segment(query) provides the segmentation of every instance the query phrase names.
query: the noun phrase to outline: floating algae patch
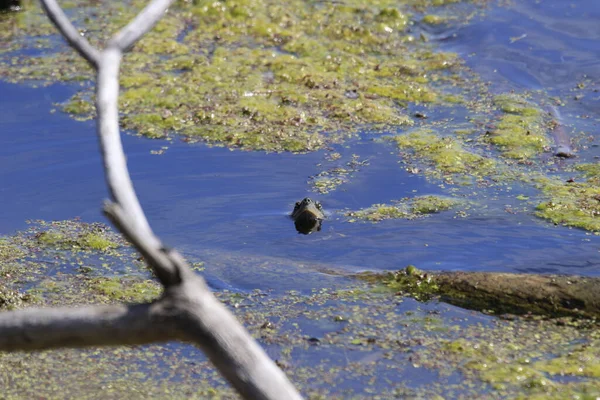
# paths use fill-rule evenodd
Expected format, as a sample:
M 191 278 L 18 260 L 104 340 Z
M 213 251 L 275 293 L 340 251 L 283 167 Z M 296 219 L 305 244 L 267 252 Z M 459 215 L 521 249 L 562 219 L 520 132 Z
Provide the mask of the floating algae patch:
M 26 290 L 51 277 L 83 273 L 88 278 L 107 274 L 112 276 L 127 274 L 135 276 L 149 276 L 144 263 L 138 260 L 138 256 L 125 240 L 106 225 L 99 223 L 87 223 L 77 220 L 65 221 L 33 221 L 28 228 L 13 235 L 0 240 L 0 276 L 4 285 L 9 289 L 21 291 Z
M 364 209 L 346 212 L 345 215 L 349 218 L 348 222 L 354 222 L 357 220 L 362 220 L 374 222 L 391 219 L 413 219 L 427 215 L 449 210 L 456 207 L 462 203 L 458 200 L 439 196 L 428 195 L 430 196 L 420 196 L 412 198 L 405 198 L 391 204 L 376 204 Z
M 107 225 L 100 223 L 87 223 L 77 220 L 55 221 L 49 222 L 41 221 L 35 221 L 25 234 L 32 234 L 36 242 L 28 245 L 44 247 L 57 250 L 62 250 L 71 249 L 85 251 L 100 251 L 105 252 L 129 245 L 120 236 L 113 231 Z
M 427 171 L 428 173 L 438 177 L 450 174 L 458 174 L 480 178 L 490 174 L 495 171 L 497 162 L 493 159 L 469 151 L 464 148 L 460 141 L 455 138 L 449 137 L 443 137 L 437 134 L 432 130 L 423 128 L 419 128 L 409 133 L 387 138 L 396 143 L 400 149 L 409 150 L 419 159 L 425 160 L 434 168 Z
M 338 153 L 331 153 L 326 159 L 327 164 L 335 163 L 336 165 L 328 168 L 321 172 L 311 178 L 310 183 L 313 187 L 313 190 L 319 193 L 324 194 L 334 191 L 343 184 L 348 182 L 350 178 L 352 178 L 354 173 L 369 165 L 369 161 L 360 158 L 360 156 L 356 154 L 352 154 L 350 161 L 344 163 L 338 162 L 343 157 Z
M 535 215 L 558 224 L 580 228 L 595 232 L 600 231 L 600 176 L 596 174 L 597 164 L 584 164 L 575 167 L 587 175 L 587 179 L 579 183 L 571 179 L 565 181 L 557 178 L 545 177 L 536 179 L 535 183 L 540 189 L 546 200 L 537 205 Z
M 494 104 L 504 113 L 499 119 L 495 127 L 487 132 L 488 134 L 487 140 L 491 143 L 499 147 L 505 157 L 514 159 L 523 160 L 529 159 L 539 155 L 546 151 L 551 142 L 546 132 L 549 128 L 549 120 L 544 118 L 542 111 L 526 101 L 518 95 L 499 95 L 494 100 Z
M 396 396 L 425 398 L 465 396 L 471 398 L 553 394 L 574 395 L 581 393 L 595 394 L 597 355 L 594 349 L 599 336 L 595 330 L 571 324 L 559 325 L 553 321 L 515 319 L 510 321 L 475 315 L 440 303 L 421 304 L 391 293 L 373 293 L 371 285 L 358 282 L 343 290 L 322 289 L 307 293 L 291 291 L 281 296 L 262 291 L 243 293 L 222 292 L 217 295 L 267 350 L 269 354 L 308 398 L 363 398 L 368 395 L 389 398 Z M 0 354 L 0 381 L 6 397 L 31 395 L 87 398 L 102 393 L 108 397 L 167 396 L 171 398 L 233 398 L 233 392 L 199 351 L 190 346 L 172 344 L 135 347 L 97 348 L 81 350 L 56 350 L 37 353 Z M 95 284 L 80 296 L 79 303 L 84 304 L 121 301 L 103 295 Z M 577 377 L 577 382 L 562 380 L 559 370 Z M 578 363 L 591 372 L 582 374 L 570 367 Z M 50 304 L 60 304 L 60 291 L 50 296 Z M 70 276 L 67 280 L 72 282 L 86 280 L 81 276 Z M 63 301 L 71 305 L 73 298 L 67 293 Z M 76 285 L 67 284 L 67 291 L 75 292 Z
M 371 130 L 413 123 L 404 111 L 407 104 L 437 102 L 444 98 L 442 83 L 445 77 L 453 74 L 452 85 L 457 85 L 461 62 L 455 54 L 432 51 L 431 45 L 414 39 L 408 31 L 414 10 L 444 5 L 448 2 L 430 1 L 326 2 L 318 3 L 295 0 L 284 4 L 268 0 L 242 0 L 233 2 L 208 1 L 178 2 L 126 57 L 121 76 L 121 96 L 122 126 L 150 137 L 165 137 L 175 133 L 185 135 L 188 141 L 200 140 L 230 146 L 271 151 L 308 151 L 320 148 L 331 142 L 339 142 L 368 125 Z M 25 2 L 24 11 L 0 18 L 0 28 L 10 50 L 0 54 L 0 77 L 12 81 L 34 81 L 38 82 L 77 81 L 92 78 L 91 70 L 78 56 L 59 41 L 35 2 Z M 126 5 L 110 3 L 98 8 L 91 7 L 89 2 L 72 2 L 68 13 L 89 40 L 96 45 L 127 22 L 146 3 L 133 0 Z M 63 110 L 83 119 L 93 116 L 91 87 L 85 87 L 63 106 Z M 51 37 L 54 45 L 37 55 L 25 54 L 20 51 L 33 42 Z
M 543 394 L 565 394 L 592 393 L 597 366 L 597 352 L 587 353 L 598 339 L 596 332 L 581 321 L 577 324 L 567 321 L 560 326 L 553 321 L 501 320 L 475 314 L 435 302 L 420 304 L 393 291 L 376 292 L 371 283 L 348 280 L 348 287 L 276 294 L 266 291 L 235 292 L 223 291 L 216 294 L 237 316 L 304 394 L 311 398 L 361 398 L 378 395 L 384 397 L 402 396 L 425 397 L 460 395 L 475 397 L 490 395 Z M 232 390 L 198 350 L 188 345 L 171 344 L 135 347 L 121 347 L 0 354 L 0 383 L 7 398 L 25 396 L 95 398 L 100 392 L 106 397 L 133 398 L 144 396 L 179 398 L 234 397 Z M 98 224 L 86 224 L 79 221 L 63 221 L 57 223 L 39 222 L 27 230 L 0 241 L 1 255 L 10 262 L 25 263 L 27 259 L 36 259 L 43 277 L 28 280 L 22 274 L 37 274 L 28 268 L 17 269 L 1 279 L 11 287 L 0 287 L 0 308 L 11 309 L 32 306 L 67 306 L 151 301 L 160 296 L 161 287 L 148 273 L 143 274 L 131 267 L 130 272 L 115 269 L 107 253 L 117 249 L 79 249 L 78 239 L 85 233 L 103 231 Z M 537 385 L 541 380 L 529 379 L 527 388 L 509 366 L 532 359 L 530 377 L 543 376 L 548 385 Z M 91 253 L 110 264 L 92 274 L 88 270 L 70 269 L 51 274 L 46 272 L 58 264 L 95 266 Z M 414 267 L 404 272 L 425 295 L 428 277 Z M 578 382 L 564 383 L 561 373 L 577 376 Z M 119 258 L 121 264 L 133 263 L 131 256 L 124 252 Z M 414 379 L 415 368 L 424 379 Z M 112 242 L 118 242 L 109 233 L 106 237 Z M 576 364 L 587 373 L 576 372 Z M 40 241 L 48 230 L 53 234 Z
M 143 303 L 152 301 L 158 298 L 162 290 L 161 286 L 156 282 L 152 280 L 145 280 L 138 277 L 120 277 L 110 278 L 98 277 L 91 279 L 87 282 L 88 290 L 97 293 L 104 301 L 113 302 Z

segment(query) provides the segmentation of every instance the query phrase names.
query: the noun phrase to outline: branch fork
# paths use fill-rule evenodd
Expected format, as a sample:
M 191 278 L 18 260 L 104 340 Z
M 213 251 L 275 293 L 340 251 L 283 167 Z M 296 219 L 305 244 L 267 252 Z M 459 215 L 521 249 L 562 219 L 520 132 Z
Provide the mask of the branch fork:
M 166 248 L 152 230 L 139 202 L 130 177 L 120 136 L 118 118 L 119 68 L 123 53 L 131 49 L 138 40 L 154 26 L 167 11 L 173 0 L 153 0 L 124 28 L 110 39 L 105 49 L 100 51 L 92 46 L 71 23 L 55 0 L 41 0 L 42 6 L 51 20 L 68 42 L 97 72 L 96 101 L 98 138 L 103 159 L 106 181 L 112 200 L 105 203 L 104 212 L 117 228 L 140 252 L 164 288 L 163 296 L 152 303 L 135 305 L 90 306 L 73 308 L 30 309 L 0 313 L 0 351 L 37 350 L 66 347 L 136 345 L 176 340 L 190 342 L 202 349 L 216 367 L 244 398 L 270 400 L 303 399 L 282 372 L 229 311 L 210 291 L 203 278 L 194 273 L 180 253 L 173 249 Z

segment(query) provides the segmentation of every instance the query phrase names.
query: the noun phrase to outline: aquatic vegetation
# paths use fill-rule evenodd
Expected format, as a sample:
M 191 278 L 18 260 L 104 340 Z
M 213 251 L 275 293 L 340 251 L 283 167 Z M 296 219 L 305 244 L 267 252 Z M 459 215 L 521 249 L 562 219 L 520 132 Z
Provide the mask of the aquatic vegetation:
M 517 95 L 501 95 L 495 97 L 494 104 L 504 113 L 499 119 L 494 129 L 489 130 L 487 139 L 491 143 L 499 147 L 505 157 L 523 160 L 531 158 L 545 152 L 551 142 L 546 134 L 548 122 L 544 120 L 542 112 Z
M 144 303 L 152 301 L 159 297 L 162 287 L 156 281 L 144 279 L 137 277 L 118 277 L 112 278 L 98 277 L 90 280 L 86 283 L 87 287 L 84 291 L 89 294 L 90 292 L 96 296 L 97 301 L 110 303 L 119 302 Z
M 558 224 L 576 227 L 596 232 L 600 231 L 600 180 L 595 173 L 597 165 L 586 164 L 576 167 L 590 176 L 584 182 L 564 181 L 553 178 L 542 178 L 536 179 L 536 183 L 546 200 L 537 205 L 535 215 Z
M 48 223 L 41 221 L 36 222 L 47 229 L 37 233 L 36 232 L 35 237 L 37 244 L 49 248 L 62 250 L 66 249 L 73 250 L 91 250 L 106 251 L 127 245 L 120 236 L 111 231 L 106 225 L 99 223 L 88 224 L 77 221 L 55 221 Z
M 414 213 L 421 214 L 430 214 L 448 210 L 456 206 L 460 203 L 458 200 L 436 196 L 421 196 L 413 198 L 411 205 L 411 209 Z
M 378 290 L 380 279 L 349 280 L 340 288 L 325 288 L 306 293 L 291 291 L 278 295 L 264 291 L 241 292 L 222 291 L 216 294 L 270 350 L 287 374 L 311 397 L 333 398 L 337 394 L 394 396 L 403 395 L 432 398 L 450 393 L 463 393 L 478 397 L 484 394 L 503 396 L 598 394 L 595 385 L 598 375 L 597 332 L 593 321 L 546 320 L 524 319 L 502 320 L 464 314 L 457 318 L 456 310 L 433 302 L 421 305 L 400 293 L 430 301 L 439 287 L 429 274 L 410 265 L 406 270 L 384 276 L 389 285 L 385 291 Z M 95 396 L 99 391 L 125 397 L 143 394 L 150 396 L 187 397 L 193 395 L 232 397 L 231 389 L 202 356 L 192 347 L 183 345 L 149 346 L 75 350 L 58 350 L 36 353 L 5 353 L 0 356 L 0 381 L 6 396 L 33 394 L 51 397 L 56 395 Z M 89 225 L 78 221 L 39 222 L 28 229 L 0 240 L 0 254 L 17 264 L 5 286 L 0 286 L 0 308 L 20 308 L 28 305 L 53 306 L 149 301 L 160 295 L 160 287 L 149 273 L 133 269 L 122 271 L 118 265 L 136 263 L 135 257 L 125 252 L 113 263 L 102 249 L 71 250 L 60 244 L 76 242 Z M 436 374 L 436 381 L 411 382 L 408 387 L 389 377 L 403 376 L 407 368 L 419 368 Z M 60 273 L 46 273 L 58 264 L 69 266 Z M 578 383 L 562 380 L 562 374 L 579 377 Z M 49 228 L 54 233 L 46 236 L 47 243 L 39 240 Z M 265 274 L 272 272 L 271 263 L 266 262 Z M 110 238 L 113 233 L 107 227 L 103 234 Z M 94 258 L 109 266 L 93 265 Z M 340 361 L 331 354 L 347 354 Z M 80 266 L 93 266 L 89 272 L 82 271 Z M 111 380 L 110 388 L 106 388 L 107 375 Z M 198 381 L 205 383 L 198 389 Z
M 495 160 L 466 150 L 459 140 L 451 137 L 442 137 L 432 130 L 428 129 L 420 128 L 407 133 L 392 137 L 387 138 L 396 143 L 400 149 L 411 150 L 415 156 L 421 159 L 427 160 L 435 169 L 429 173 L 436 174 L 461 174 L 481 177 L 488 175 L 495 170 L 496 164 Z
M 373 222 L 376 222 L 389 219 L 411 218 L 411 216 L 407 210 L 403 210 L 401 206 L 381 204 L 376 204 L 368 208 L 356 211 L 350 211 L 346 213 L 346 216 L 350 217 L 349 222 L 354 222 L 357 220 L 365 220 Z
M 315 191 L 324 194 L 334 191 L 340 186 L 349 181 L 353 174 L 369 164 L 369 160 L 362 160 L 358 154 L 352 154 L 350 161 L 343 163 L 338 161 L 343 157 L 338 153 L 332 153 L 336 155 L 325 160 L 327 164 L 336 164 L 312 177 L 310 181 Z
M 165 137 L 177 132 L 191 140 L 203 140 L 211 143 L 257 150 L 298 152 L 318 149 L 331 142 L 340 142 L 366 125 L 373 129 L 413 124 L 403 108 L 409 103 L 429 103 L 439 101 L 442 78 L 460 66 L 461 62 L 455 54 L 433 52 L 422 42 L 414 40 L 407 31 L 413 10 L 445 5 L 447 1 L 393 1 L 329 3 L 291 2 L 283 5 L 269 0 L 240 0 L 232 3 L 202 1 L 178 3 L 126 58 L 126 67 L 121 74 L 123 127 L 151 137 Z M 41 37 L 46 37 L 53 32 L 35 3 L 29 3 L 18 17 L 0 19 L 0 31 L 4 31 L 11 50 L 0 54 L 1 77 L 13 81 L 35 80 L 39 82 L 74 81 L 91 78 L 91 71 L 76 54 L 54 41 L 39 55 L 19 55 L 17 50 Z M 134 1 L 126 6 L 112 3 L 96 11 L 95 18 L 89 20 L 78 2 L 73 2 L 70 17 L 87 26 L 86 36 L 95 44 L 105 38 L 94 36 L 97 31 L 104 35 L 123 25 L 144 2 Z M 62 106 L 63 110 L 80 118 L 93 117 L 91 89 L 85 87 Z
M 25 252 L 20 248 L 14 244 L 9 240 L 4 238 L 0 238 L 0 263 L 2 264 L 7 263 L 16 259 L 21 258 L 25 255 Z
M 391 205 L 387 204 L 376 204 L 364 209 L 353 211 L 348 211 L 344 214 L 349 217 L 348 221 L 353 222 L 360 220 L 375 222 L 391 219 L 412 219 L 424 216 L 424 215 L 436 213 L 449 210 L 456 207 L 462 203 L 458 200 L 444 197 L 430 195 L 428 196 L 420 196 L 412 198 L 405 198 L 395 202 Z

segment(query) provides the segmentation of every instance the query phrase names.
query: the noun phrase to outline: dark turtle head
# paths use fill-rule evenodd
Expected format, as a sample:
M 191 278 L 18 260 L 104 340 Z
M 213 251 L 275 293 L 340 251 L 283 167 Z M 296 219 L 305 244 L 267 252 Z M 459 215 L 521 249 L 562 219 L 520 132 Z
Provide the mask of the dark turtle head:
M 291 217 L 294 220 L 296 228 L 299 233 L 308 234 L 316 231 L 320 231 L 322 222 L 325 217 L 320 203 L 309 198 L 304 198 L 302 201 L 296 202 Z

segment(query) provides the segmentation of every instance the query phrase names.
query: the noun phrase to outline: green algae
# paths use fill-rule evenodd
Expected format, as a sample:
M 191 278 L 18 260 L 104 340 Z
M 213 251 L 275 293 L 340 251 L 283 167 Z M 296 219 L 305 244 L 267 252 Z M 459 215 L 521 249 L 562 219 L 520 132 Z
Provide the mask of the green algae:
M 162 291 L 161 286 L 155 281 L 140 279 L 142 278 L 120 277 L 110 278 L 98 277 L 87 282 L 88 287 L 90 292 L 97 293 L 98 301 L 112 303 L 119 302 L 143 303 L 152 301 L 157 299 Z
M 436 170 L 431 173 L 442 174 L 468 174 L 474 176 L 484 176 L 489 174 L 495 170 L 496 160 L 466 150 L 458 140 L 450 137 L 443 137 L 437 134 L 433 130 L 427 129 L 416 129 L 407 134 L 391 137 L 388 139 L 395 142 L 400 149 L 411 150 L 417 157 L 428 161 Z
M 442 17 L 438 15 L 429 14 L 424 16 L 423 15 L 422 22 L 429 25 L 438 25 L 443 24 L 447 22 L 446 18 Z
M 596 378 L 600 378 L 600 344 L 597 340 L 589 343 L 573 346 L 570 348 L 568 353 L 552 359 L 536 362 L 535 366 L 539 369 L 546 372 L 551 375 L 556 375 L 583 376 Z
M 14 244 L 8 239 L 0 238 L 0 263 L 7 263 L 16 259 L 22 258 L 26 254 L 23 250 Z
M 343 162 L 342 157 L 339 153 L 332 153 L 332 155 L 326 157 L 325 165 L 330 166 L 311 178 L 310 182 L 313 187 L 313 190 L 321 194 L 326 194 L 336 190 L 342 185 L 348 182 L 356 172 L 369 165 L 369 161 L 360 158 L 360 156 L 356 154 L 352 154 L 349 161 Z
M 10 290 L 5 288 L 0 284 L 0 310 L 12 310 L 24 307 L 26 304 L 30 303 L 31 295 L 14 290 Z
M 410 265 L 405 268 L 394 273 L 388 273 L 382 278 L 385 285 L 392 290 L 397 293 L 411 296 L 420 301 L 427 301 L 431 299 L 439 293 L 439 286 L 427 273 L 411 265 Z
M 37 243 L 45 247 L 56 249 L 94 250 L 106 252 L 110 250 L 118 248 L 125 245 L 122 239 L 107 229 L 106 225 L 98 224 L 87 224 L 74 221 L 56 221 L 49 223 L 38 221 L 37 223 L 49 228 L 36 234 Z
M 84 248 L 88 248 L 94 250 L 105 251 L 109 249 L 114 249 L 119 247 L 119 244 L 97 233 L 87 233 L 78 239 L 78 244 Z
M 537 205 L 535 215 L 541 218 L 549 220 L 556 224 L 570 226 L 596 232 L 600 231 L 600 221 L 598 217 L 600 214 L 600 181 L 595 173 L 596 165 L 584 165 L 577 167 L 590 177 L 585 182 L 574 182 L 564 181 L 554 178 L 542 178 L 536 179 L 536 184 L 540 189 L 546 200 Z
M 504 113 L 499 119 L 495 128 L 488 132 L 488 141 L 493 144 L 499 147 L 505 157 L 522 160 L 531 158 L 539 155 L 546 151 L 550 144 L 550 140 L 546 134 L 547 126 L 548 122 L 544 120 L 542 112 L 517 95 L 501 95 L 495 97 L 494 104 Z
M 200 139 L 215 144 L 271 151 L 311 151 L 344 139 L 365 126 L 381 128 L 413 123 L 402 108 L 408 103 L 428 103 L 438 101 L 439 88 L 432 85 L 459 65 L 460 61 L 455 54 L 432 52 L 427 46 L 408 39 L 406 31 L 410 25 L 412 9 L 442 5 L 446 2 L 382 1 L 368 3 L 312 3 L 297 1 L 283 5 L 267 0 L 229 2 L 185 2 L 171 8 L 154 30 L 147 34 L 127 57 L 121 78 L 123 127 L 151 137 L 165 137 L 175 133 L 183 134 L 190 141 Z M 77 55 L 63 46 L 56 45 L 53 50 L 40 56 L 0 56 L 3 78 L 13 81 L 35 80 L 43 82 L 70 81 L 92 78 L 91 71 Z M 143 2 L 134 1 L 129 6 L 111 4 L 96 12 L 94 19 L 84 17 L 86 9 L 73 8 L 70 16 L 77 22 L 84 20 L 87 26 L 86 36 L 95 44 L 103 41 L 107 34 L 133 16 Z M 36 4 L 28 3 L 19 17 L 0 19 L 0 28 L 7 28 L 6 38 L 16 50 L 20 44 L 49 34 L 47 21 L 38 25 L 42 15 Z M 80 118 L 93 118 L 93 100 L 89 89 L 84 88 L 63 106 L 63 110 Z M 14 23 L 19 29 L 7 29 Z M 91 32 L 103 32 L 99 38 Z
M 403 210 L 400 206 L 381 204 L 376 204 L 368 208 L 362 210 L 346 212 L 346 216 L 351 218 L 348 222 L 353 222 L 357 220 L 365 220 L 373 222 L 376 222 L 389 219 L 393 219 L 410 218 L 411 216 L 407 210 Z
M 413 212 L 419 214 L 430 214 L 437 213 L 443 211 L 449 210 L 458 205 L 459 201 L 453 199 L 437 196 L 421 196 L 413 199 L 411 206 Z
M 405 284 L 376 294 L 371 283 L 354 282 L 344 289 L 322 288 L 303 293 L 292 291 L 279 295 L 261 291 L 215 293 L 261 343 L 292 380 L 310 398 L 349 398 L 409 396 L 423 398 L 450 397 L 452 393 L 459 393 L 469 397 L 530 395 L 571 395 L 581 393 L 594 394 L 597 365 L 597 332 L 579 324 L 558 324 L 552 321 L 482 319 L 457 313 L 444 304 L 430 303 L 422 307 L 410 299 L 399 295 L 398 290 L 420 290 L 425 301 L 435 289 L 428 274 L 409 266 L 401 273 L 389 275 L 394 285 Z M 188 345 L 151 345 L 153 346 L 54 350 L 34 353 L 0 353 L 0 383 L 7 398 L 28 396 L 94 398 L 100 393 L 107 397 L 234 398 L 234 393 L 199 351 Z M 8 297 L 5 290 L 0 291 L 0 299 L 9 298 L 8 308 L 21 308 L 33 302 L 39 306 L 101 304 L 150 301 L 160 296 L 160 287 L 149 275 L 123 274 L 113 270 L 99 271 L 102 276 L 91 276 L 75 271 L 49 275 L 24 292 L 20 282 Z M 23 258 L 11 259 L 21 262 L 39 252 L 39 232 L 32 229 L 3 240 L 20 248 L 22 253 L 6 252 L 10 257 L 24 253 Z M 403 377 L 414 368 L 437 375 L 435 381 L 427 380 L 402 384 Z M 63 263 L 76 262 L 80 253 L 65 249 L 53 250 L 43 247 L 43 251 L 64 255 Z M 70 227 L 57 242 L 61 244 L 70 233 L 77 240 L 81 222 L 68 221 L 58 224 Z M 560 373 L 573 374 L 581 380 L 577 385 L 560 380 Z M 56 228 L 56 223 L 40 223 L 35 229 Z M 101 250 L 91 250 L 98 257 L 105 257 Z M 128 264 L 132 260 L 125 256 L 121 261 Z M 30 274 L 31 270 L 22 269 L 20 274 Z M 476 318 L 467 324 L 464 318 Z M 583 364 L 585 373 L 578 371 Z
M 428 196 L 419 196 L 412 198 L 405 198 L 395 202 L 394 204 L 376 204 L 364 209 L 345 212 L 345 216 L 349 217 L 348 222 L 354 222 L 360 220 L 375 222 L 392 219 L 413 219 L 427 215 L 449 210 L 458 206 L 462 203 L 455 199 L 444 197 L 430 195 Z

